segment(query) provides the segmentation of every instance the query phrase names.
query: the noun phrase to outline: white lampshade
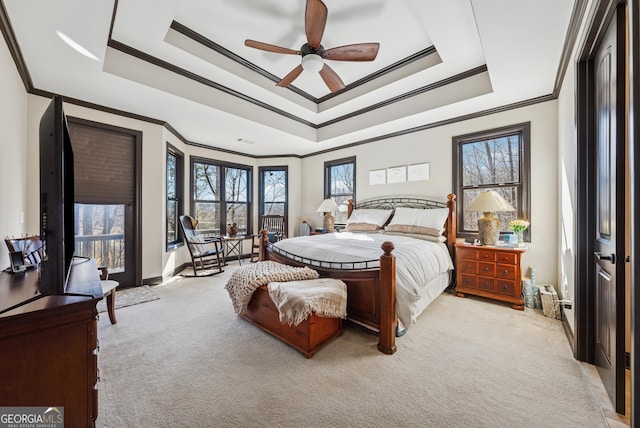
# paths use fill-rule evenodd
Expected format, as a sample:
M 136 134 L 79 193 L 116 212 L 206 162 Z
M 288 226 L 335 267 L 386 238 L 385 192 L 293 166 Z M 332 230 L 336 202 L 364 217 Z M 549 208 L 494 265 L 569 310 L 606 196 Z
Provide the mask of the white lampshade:
M 323 58 L 316 54 L 307 54 L 302 57 L 302 66 L 305 71 L 316 72 L 320 71 L 324 65 Z
M 497 191 L 490 190 L 488 191 L 481 192 L 469 207 L 465 208 L 466 211 L 483 212 L 513 211 L 516 211 Z
M 330 212 L 332 213 L 338 211 L 339 209 L 338 205 L 330 198 L 328 198 L 323 201 L 319 207 L 318 206 L 317 212 Z

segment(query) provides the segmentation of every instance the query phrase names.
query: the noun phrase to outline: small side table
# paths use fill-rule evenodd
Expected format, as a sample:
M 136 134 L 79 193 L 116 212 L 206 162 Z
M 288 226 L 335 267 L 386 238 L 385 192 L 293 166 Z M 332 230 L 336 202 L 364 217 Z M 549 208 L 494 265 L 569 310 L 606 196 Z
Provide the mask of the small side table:
M 228 236 L 223 236 L 222 238 L 224 245 L 224 265 L 227 265 L 227 260 L 229 256 L 234 255 L 236 256 L 240 265 L 242 264 L 243 246 L 242 244 L 244 240 L 252 239 L 252 236 L 246 236 L 245 235 L 232 237 Z

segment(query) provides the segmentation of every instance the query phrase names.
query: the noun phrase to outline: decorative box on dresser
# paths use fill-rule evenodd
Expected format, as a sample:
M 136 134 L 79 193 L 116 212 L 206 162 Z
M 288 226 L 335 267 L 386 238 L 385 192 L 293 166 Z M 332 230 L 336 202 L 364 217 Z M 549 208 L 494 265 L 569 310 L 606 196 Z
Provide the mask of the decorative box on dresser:
M 103 296 L 95 261 L 89 260 L 72 267 L 67 286 L 67 294 L 46 296 L 36 294 L 38 275 L 35 270 L 13 275 L 3 272 L 0 276 L 0 406 L 12 406 L 63 407 L 65 427 L 95 427 L 98 410 L 98 371 L 97 316 L 96 303 Z
M 467 294 L 471 294 L 504 301 L 512 303 L 512 308 L 518 310 L 524 310 L 524 303 L 522 291 L 521 258 L 526 249 L 522 248 L 479 246 L 467 244 L 455 244 L 456 250 L 456 296 L 463 297 Z

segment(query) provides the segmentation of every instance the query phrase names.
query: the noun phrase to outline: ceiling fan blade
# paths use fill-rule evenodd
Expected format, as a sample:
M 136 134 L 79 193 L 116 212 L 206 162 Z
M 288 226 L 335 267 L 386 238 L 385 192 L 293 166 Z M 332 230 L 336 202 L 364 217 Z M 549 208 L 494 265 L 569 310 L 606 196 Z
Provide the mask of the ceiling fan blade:
M 285 87 L 289 85 L 300 75 L 303 70 L 303 68 L 301 64 L 300 64 L 290 72 L 281 80 L 276 84 L 276 86 L 283 87 Z
M 287 54 L 300 55 L 302 52 L 295 50 L 278 46 L 256 41 L 248 39 L 244 41 L 246 46 L 265 51 L 276 53 Z
M 379 43 L 361 43 L 359 44 L 354 44 L 337 47 L 325 50 L 323 56 L 325 59 L 342 61 L 372 61 L 376 58 L 379 48 Z
M 314 49 L 318 49 L 322 39 L 325 27 L 328 13 L 326 5 L 320 0 L 307 0 L 305 15 L 305 28 L 308 44 Z
M 343 82 L 334 70 L 325 63 L 319 73 L 321 77 L 325 83 L 331 91 L 331 92 L 335 92 L 344 88 L 345 86 Z

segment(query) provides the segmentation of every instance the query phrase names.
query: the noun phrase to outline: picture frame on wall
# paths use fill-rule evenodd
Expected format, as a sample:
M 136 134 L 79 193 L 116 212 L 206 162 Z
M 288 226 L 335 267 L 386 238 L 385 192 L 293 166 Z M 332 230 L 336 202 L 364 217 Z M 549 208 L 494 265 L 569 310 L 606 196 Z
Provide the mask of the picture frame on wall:
M 386 170 L 384 169 L 381 169 L 377 170 L 370 170 L 369 173 L 369 184 L 372 185 L 378 185 L 385 184 L 386 182 Z
M 406 174 L 407 170 L 406 166 L 399 166 L 397 167 L 392 167 L 387 169 L 387 183 L 399 183 L 406 182 Z
M 421 163 L 420 164 L 408 165 L 407 170 L 407 181 L 422 181 L 429 180 L 430 172 L 430 163 Z

